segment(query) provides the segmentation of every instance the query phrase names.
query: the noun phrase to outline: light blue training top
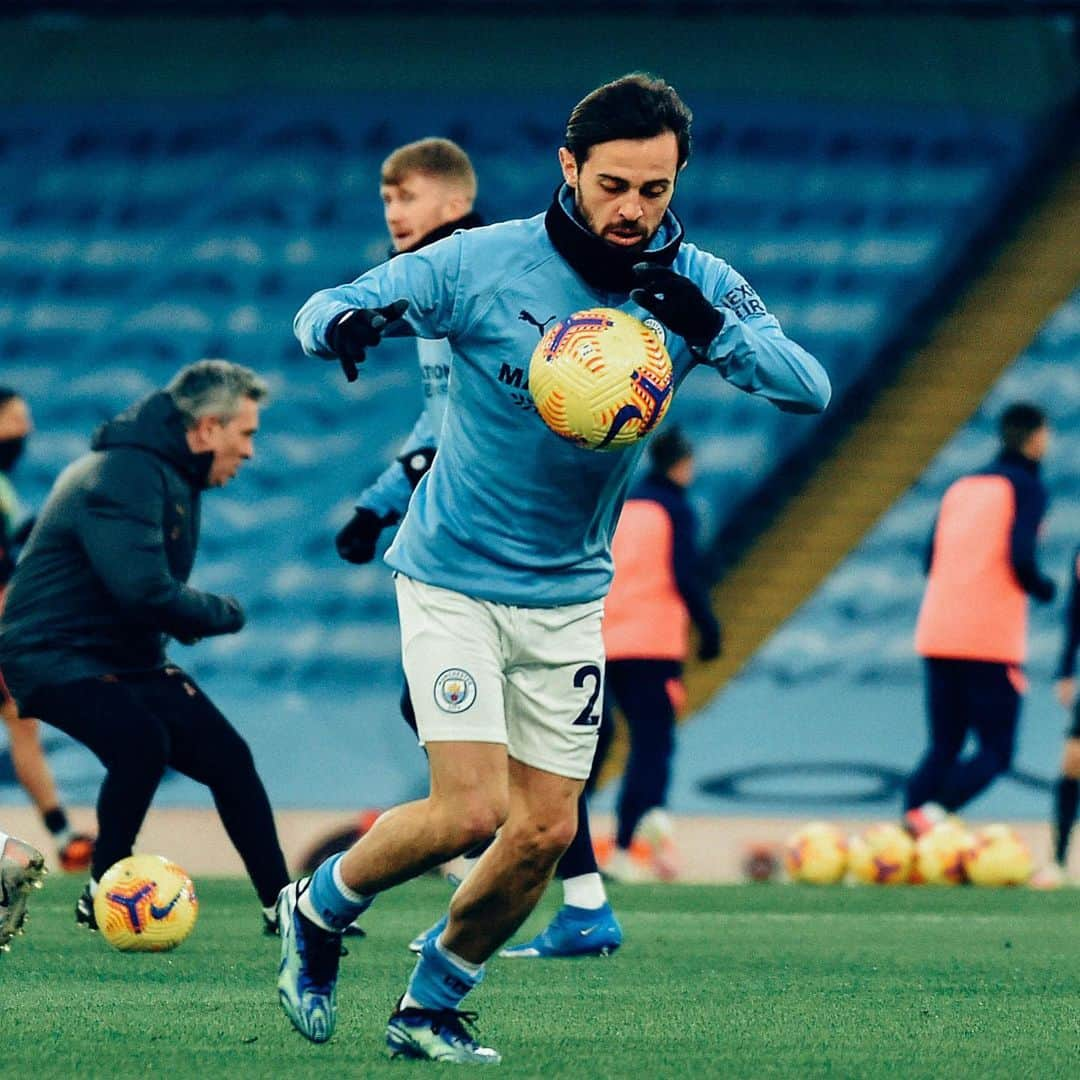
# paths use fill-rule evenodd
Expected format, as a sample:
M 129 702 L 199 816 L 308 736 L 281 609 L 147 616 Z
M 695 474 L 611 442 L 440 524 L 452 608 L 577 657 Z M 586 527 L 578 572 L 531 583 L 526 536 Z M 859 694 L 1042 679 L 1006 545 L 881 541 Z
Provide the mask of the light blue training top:
M 400 449 L 399 456 L 358 497 L 355 505 L 372 510 L 382 518 L 395 522 L 404 517 L 413 493 L 413 486 L 402 463 L 419 449 L 437 448 L 445 414 L 452 354 L 449 344 L 443 340 L 430 340 L 418 339 L 416 343 L 424 397 L 424 407 Z
M 438 454 L 414 493 L 405 518 L 385 559 L 392 568 L 422 582 L 499 603 L 525 607 L 553 607 L 603 598 L 612 578 L 611 540 L 633 471 L 647 439 L 619 452 L 583 450 L 553 433 L 536 412 L 528 390 L 528 363 L 544 326 L 585 308 L 614 306 L 654 325 L 651 314 L 622 294 L 592 289 L 555 249 L 539 216 L 467 230 L 373 268 L 352 283 L 318 292 L 298 311 L 293 329 L 307 354 L 332 358 L 325 336 L 331 320 L 348 309 L 381 307 L 404 297 L 411 306 L 386 333 L 447 340 L 452 352 L 452 370 Z M 706 366 L 739 389 L 802 412 L 823 411 L 831 393 L 828 377 L 816 359 L 787 337 L 744 279 L 723 260 L 683 242 L 671 269 L 691 279 L 726 316 L 721 331 L 697 356 L 677 334 L 665 332 L 677 386 L 693 366 Z M 672 240 L 680 226 L 669 213 L 650 247 L 660 248 Z M 367 362 L 379 362 L 376 348 Z

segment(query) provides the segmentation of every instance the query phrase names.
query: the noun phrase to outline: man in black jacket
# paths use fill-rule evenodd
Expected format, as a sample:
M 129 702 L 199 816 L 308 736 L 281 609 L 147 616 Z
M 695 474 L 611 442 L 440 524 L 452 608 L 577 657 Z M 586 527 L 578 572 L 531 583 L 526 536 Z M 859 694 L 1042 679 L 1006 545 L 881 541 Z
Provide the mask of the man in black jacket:
M 250 370 L 223 360 L 204 360 L 182 369 L 166 387 L 107 423 L 94 434 L 91 451 L 63 471 L 42 510 L 12 580 L 0 625 L 0 672 L 21 710 L 59 728 L 91 749 L 107 768 L 98 799 L 99 833 L 88 886 L 76 905 L 77 922 L 94 929 L 92 897 L 103 872 L 130 853 L 161 778 L 169 767 L 209 786 L 227 832 L 244 860 L 269 923 L 278 891 L 289 881 L 267 796 L 245 741 L 184 671 L 167 661 L 164 643 L 169 636 L 188 645 L 206 636 L 239 632 L 245 619 L 237 600 L 199 591 L 187 585 L 198 543 L 200 498 L 203 489 L 224 486 L 251 457 L 265 383 Z

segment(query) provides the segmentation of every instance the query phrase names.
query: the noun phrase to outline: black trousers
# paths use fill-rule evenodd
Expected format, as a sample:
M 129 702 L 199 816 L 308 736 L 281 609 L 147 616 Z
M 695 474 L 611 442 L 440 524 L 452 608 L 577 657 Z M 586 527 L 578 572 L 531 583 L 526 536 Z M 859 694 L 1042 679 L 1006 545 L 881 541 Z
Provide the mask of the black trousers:
M 156 671 L 127 675 L 107 675 L 38 689 L 25 704 L 30 713 L 89 747 L 107 769 L 98 797 L 98 835 L 91 872 L 96 881 L 117 861 L 129 855 L 166 768 L 171 768 L 209 787 L 226 831 L 243 860 L 263 907 L 272 905 L 289 878 L 268 799 L 247 744 L 218 709 L 185 672 L 172 666 Z
M 905 797 L 906 810 L 933 800 L 952 812 L 958 810 L 987 788 L 995 778 L 1009 769 L 1013 759 L 1021 699 L 1018 685 L 1019 671 L 1004 663 L 966 660 L 927 658 L 925 662 L 929 744 L 924 756 L 909 779 Z M 969 734 L 974 734 L 978 744 L 976 752 L 964 760 L 960 757 Z
M 616 841 L 619 847 L 629 848 L 635 831 L 641 819 L 649 810 L 666 805 L 675 741 L 676 711 L 669 692 L 669 683 L 680 678 L 683 666 L 676 661 L 664 660 L 608 660 L 605 673 L 607 699 L 618 706 L 626 719 L 629 732 L 630 752 L 617 803 L 617 826 Z

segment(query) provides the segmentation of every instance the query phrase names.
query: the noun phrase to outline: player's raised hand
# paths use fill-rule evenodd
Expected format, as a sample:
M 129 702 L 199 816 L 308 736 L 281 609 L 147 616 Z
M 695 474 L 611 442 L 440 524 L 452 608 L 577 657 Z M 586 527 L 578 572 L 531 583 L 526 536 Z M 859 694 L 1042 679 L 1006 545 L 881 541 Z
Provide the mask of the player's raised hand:
M 644 262 L 635 265 L 632 270 L 639 286 L 631 291 L 631 299 L 650 312 L 667 327 L 692 345 L 705 346 L 720 332 L 724 318 L 723 313 L 712 305 L 692 281 L 668 268 Z
M 408 300 L 401 299 L 383 307 L 374 309 L 351 308 L 337 316 L 330 324 L 326 333 L 327 345 L 339 361 L 348 381 L 356 381 L 358 374 L 357 365 L 365 359 L 366 349 L 378 344 L 386 327 L 401 318 L 410 306 Z

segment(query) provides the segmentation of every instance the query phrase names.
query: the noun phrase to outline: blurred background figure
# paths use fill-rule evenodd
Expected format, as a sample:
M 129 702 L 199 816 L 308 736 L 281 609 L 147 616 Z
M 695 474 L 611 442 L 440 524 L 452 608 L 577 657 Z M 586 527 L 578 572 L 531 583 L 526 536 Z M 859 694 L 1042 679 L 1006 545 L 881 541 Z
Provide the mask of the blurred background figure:
M 73 831 L 42 747 L 37 720 L 20 716 L 13 700 L 0 682 L 0 711 L 8 732 L 10 754 L 16 778 L 32 800 L 55 844 L 59 863 L 66 871 L 81 872 L 88 869 L 93 851 L 93 837 Z M 24 514 L 11 479 L 11 474 L 23 453 L 33 425 L 30 409 L 24 398 L 11 388 L 1 387 L 0 392 L 0 612 L 8 583 L 14 571 L 16 554 L 31 532 L 34 520 Z
M 679 873 L 669 817 L 664 813 L 675 745 L 675 720 L 686 702 L 681 670 L 689 652 L 691 624 L 699 634 L 698 659 L 714 660 L 721 651 L 721 628 L 711 608 L 697 545 L 697 521 L 686 491 L 694 479 L 693 447 L 678 426 L 657 433 L 649 448 L 651 470 L 627 501 L 613 541 L 614 579 L 605 607 L 606 701 L 617 705 L 626 720 L 631 746 L 618 798 L 616 844 L 604 871 L 615 880 L 640 880 L 643 870 L 630 856 L 631 845 L 638 829 L 651 848 L 654 874 L 670 881 Z
M 1027 683 L 1022 667 L 1027 657 L 1028 595 L 1045 604 L 1055 596 L 1055 586 L 1039 569 L 1035 553 L 1038 531 L 1047 508 L 1047 496 L 1040 477 L 1040 465 L 1049 444 L 1049 427 L 1043 410 L 1023 401 L 1006 407 L 999 422 L 1000 452 L 990 465 L 951 484 L 942 501 L 928 554 L 928 578 L 916 630 L 916 648 L 925 661 L 930 746 L 907 783 L 905 823 L 918 836 L 973 799 L 1011 766 L 1021 702 Z M 969 733 L 978 739 L 977 753 L 960 760 Z
M 1069 598 L 1065 611 L 1064 643 L 1058 671 L 1056 690 L 1058 701 L 1072 716 L 1067 731 L 1060 772 L 1054 787 L 1054 803 L 1052 823 L 1053 861 L 1035 875 L 1031 883 L 1038 888 L 1057 888 L 1066 883 L 1069 843 L 1080 800 L 1080 698 L 1077 693 L 1076 668 L 1077 653 L 1080 648 L 1080 546 L 1072 556 L 1070 568 L 1071 585 Z
M 246 623 L 237 600 L 188 586 L 198 544 L 202 492 L 227 485 L 252 455 L 260 408 L 269 388 L 252 370 L 223 360 L 203 360 L 181 369 L 167 385 L 97 429 L 90 449 L 59 476 L 14 575 L 0 627 L 0 664 L 12 696 L 30 712 L 89 748 L 107 769 L 97 801 L 99 829 L 87 884 L 75 907 L 76 923 L 97 930 L 92 900 L 105 871 L 131 853 L 152 800 L 169 767 L 210 788 L 223 825 L 246 866 L 261 902 L 265 927 L 275 933 L 272 904 L 288 878 L 269 801 L 246 742 L 189 675 L 168 660 L 165 649 L 171 639 L 191 646 L 204 638 L 237 633 Z

